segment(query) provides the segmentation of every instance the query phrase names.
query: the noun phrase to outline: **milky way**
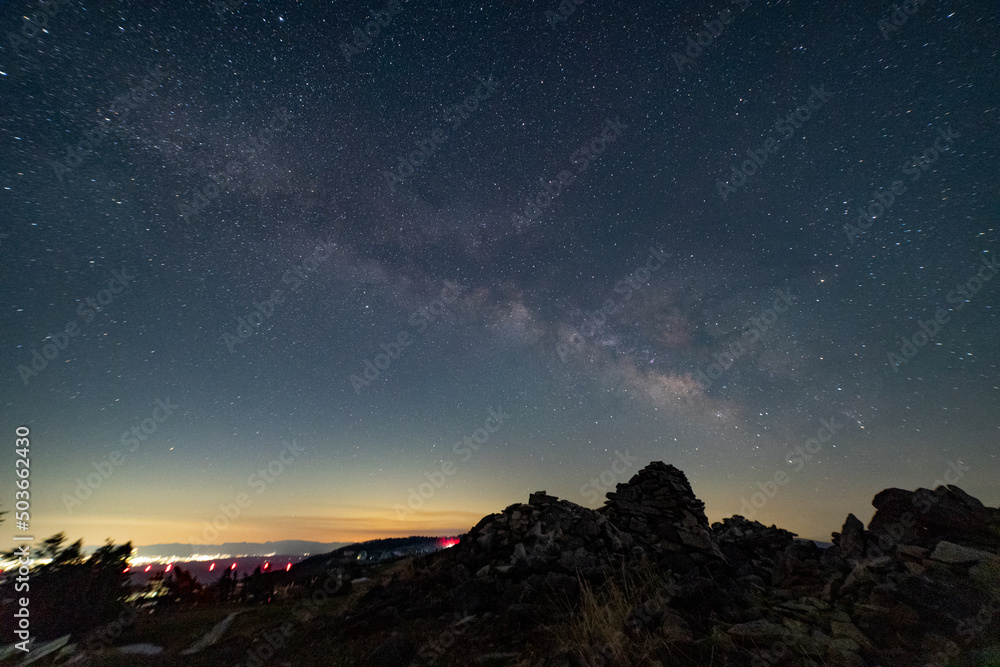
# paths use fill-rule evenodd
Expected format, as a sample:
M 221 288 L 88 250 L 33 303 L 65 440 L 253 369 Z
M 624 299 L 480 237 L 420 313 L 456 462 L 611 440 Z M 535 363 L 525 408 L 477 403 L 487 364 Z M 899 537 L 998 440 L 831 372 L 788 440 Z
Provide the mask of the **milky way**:
M 7 374 L 2 397 L 8 436 L 25 424 L 34 435 L 33 500 L 37 532 L 145 543 L 196 541 L 236 496 L 247 492 L 254 502 L 224 526 L 219 542 L 309 539 L 328 542 L 411 534 L 454 535 L 537 489 L 591 506 L 650 460 L 663 460 L 685 471 L 712 520 L 738 513 L 824 540 L 849 511 L 867 519 L 872 496 L 883 488 L 931 486 L 960 469 L 959 487 L 996 506 L 1000 426 L 997 330 L 998 15 L 987 3 L 914 4 L 901 20 L 890 3 L 856 7 L 749 0 L 690 6 L 656 3 L 497 3 L 454 8 L 405 0 L 277 9 L 259 3 L 158 3 L 121 9 L 66 2 L 36 31 L 30 3 L 5 4 L 2 20 L 18 44 L 2 51 L 2 341 Z

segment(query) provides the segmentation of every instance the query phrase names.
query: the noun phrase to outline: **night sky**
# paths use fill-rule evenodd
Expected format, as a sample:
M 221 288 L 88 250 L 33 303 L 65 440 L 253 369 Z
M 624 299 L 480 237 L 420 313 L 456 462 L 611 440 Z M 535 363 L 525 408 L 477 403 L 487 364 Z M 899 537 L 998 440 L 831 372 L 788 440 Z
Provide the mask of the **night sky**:
M 13 510 L 14 427 L 31 428 L 32 529 L 38 540 L 61 530 L 86 542 L 348 541 L 415 534 L 452 536 L 537 489 L 591 507 L 648 462 L 660 459 L 685 471 L 712 521 L 738 513 L 823 541 L 852 511 L 867 522 L 878 490 L 955 483 L 990 506 L 1000 505 L 1000 390 L 998 214 L 1000 210 L 1000 17 L 994 2 L 907 3 L 905 12 L 888 2 L 492 2 L 100 3 L 68 0 L 43 11 L 27 1 L 0 4 L 0 235 L 3 458 L 0 509 Z M 0 528 L 5 541 L 15 532 L 10 515 Z

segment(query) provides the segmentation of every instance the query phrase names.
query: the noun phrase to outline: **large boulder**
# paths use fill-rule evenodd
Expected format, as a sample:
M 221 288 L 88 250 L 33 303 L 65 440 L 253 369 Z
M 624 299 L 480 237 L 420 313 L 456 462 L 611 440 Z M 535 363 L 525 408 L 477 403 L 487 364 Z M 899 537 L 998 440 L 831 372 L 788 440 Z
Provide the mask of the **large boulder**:
M 896 488 L 886 489 L 875 496 L 871 503 L 877 510 L 867 529 L 880 550 L 887 551 L 899 543 L 931 548 L 942 540 L 995 552 L 1000 549 L 1000 509 L 985 507 L 980 501 L 954 485 L 938 486 L 934 491 L 922 487 L 913 492 Z

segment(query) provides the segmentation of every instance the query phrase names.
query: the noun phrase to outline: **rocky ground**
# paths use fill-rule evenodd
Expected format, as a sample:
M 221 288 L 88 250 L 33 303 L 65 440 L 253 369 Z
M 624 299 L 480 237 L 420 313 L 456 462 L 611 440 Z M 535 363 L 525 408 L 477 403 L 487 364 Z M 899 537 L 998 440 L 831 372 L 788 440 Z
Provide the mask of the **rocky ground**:
M 1000 664 L 1000 509 L 988 508 L 955 486 L 909 491 L 888 488 L 872 500 L 877 511 L 868 530 L 851 514 L 828 550 L 796 539 L 792 533 L 735 516 L 710 526 L 683 472 L 657 461 L 611 492 L 604 507 L 595 511 L 541 493 L 484 519 L 453 549 L 417 564 L 413 578 L 372 590 L 348 622 L 361 626 L 366 618 L 400 614 L 398 636 L 388 640 L 374 656 L 382 664 L 430 663 L 463 664 L 447 644 L 469 648 L 461 635 L 475 635 L 476 625 L 491 624 L 506 627 L 518 641 L 504 647 L 525 665 L 638 664 L 762 664 L 893 665 Z M 431 641 L 407 634 L 406 619 L 437 616 L 454 622 L 454 641 L 445 633 Z M 594 626 L 589 633 L 573 627 L 585 620 Z
M 352 584 L 340 571 L 313 577 L 305 607 L 283 602 L 263 619 L 261 608 L 245 610 L 217 642 L 185 656 L 171 648 L 156 656 L 120 655 L 110 649 L 90 652 L 66 650 L 55 664 L 204 665 L 514 665 L 522 667 L 561 667 L 575 665 L 1000 665 L 1000 509 L 987 507 L 954 485 L 913 491 L 889 488 L 874 497 L 875 515 L 867 528 L 851 514 L 826 550 L 789 532 L 735 516 L 710 525 L 683 472 L 655 461 L 609 495 L 604 507 L 594 511 L 540 492 L 483 519 L 451 549 L 385 566 Z M 141 641 L 144 618 L 117 641 Z M 234 610 L 219 608 L 219 620 Z

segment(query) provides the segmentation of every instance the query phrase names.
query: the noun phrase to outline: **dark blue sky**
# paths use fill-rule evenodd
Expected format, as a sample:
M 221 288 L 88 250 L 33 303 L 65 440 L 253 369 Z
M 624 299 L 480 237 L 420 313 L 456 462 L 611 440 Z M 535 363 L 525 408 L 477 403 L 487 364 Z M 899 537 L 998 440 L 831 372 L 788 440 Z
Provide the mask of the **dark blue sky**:
M 149 3 L 124 9 L 66 1 L 43 20 L 29 3 L 3 3 L 2 96 L 0 178 L 4 424 L 32 429 L 34 518 L 38 533 L 150 542 L 320 540 L 464 532 L 481 518 L 540 489 L 590 506 L 652 459 L 684 469 L 713 520 L 739 512 L 823 540 L 850 512 L 870 516 L 870 497 L 885 487 L 935 486 L 948 473 L 987 504 L 1000 505 L 997 314 L 998 114 L 998 14 L 988 2 L 924 3 L 893 21 L 893 6 L 747 1 L 708 4 L 584 2 L 562 21 L 558 2 L 447 6 L 410 0 L 398 3 Z

